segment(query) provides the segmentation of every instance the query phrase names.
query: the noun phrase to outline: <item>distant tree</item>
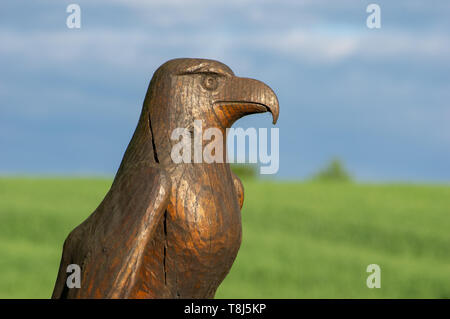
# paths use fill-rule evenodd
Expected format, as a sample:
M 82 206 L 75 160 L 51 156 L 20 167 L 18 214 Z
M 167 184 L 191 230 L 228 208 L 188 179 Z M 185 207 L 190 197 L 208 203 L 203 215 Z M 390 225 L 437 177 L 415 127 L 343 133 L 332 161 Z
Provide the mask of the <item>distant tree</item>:
M 326 167 L 313 176 L 313 180 L 320 181 L 334 181 L 347 182 L 352 180 L 352 178 L 345 168 L 342 162 L 337 158 L 333 158 Z
M 244 179 L 252 179 L 257 177 L 257 168 L 255 165 L 247 164 L 231 164 L 231 168 L 232 170 L 239 178 Z

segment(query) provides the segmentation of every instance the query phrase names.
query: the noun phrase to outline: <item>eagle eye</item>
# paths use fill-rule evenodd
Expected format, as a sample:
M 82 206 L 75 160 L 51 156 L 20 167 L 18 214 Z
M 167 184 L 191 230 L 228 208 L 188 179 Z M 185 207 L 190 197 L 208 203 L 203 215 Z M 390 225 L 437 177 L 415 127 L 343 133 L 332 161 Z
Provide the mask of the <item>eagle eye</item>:
M 218 82 L 217 75 L 213 74 L 205 74 L 202 79 L 202 84 L 203 88 L 209 91 L 212 91 L 218 88 Z

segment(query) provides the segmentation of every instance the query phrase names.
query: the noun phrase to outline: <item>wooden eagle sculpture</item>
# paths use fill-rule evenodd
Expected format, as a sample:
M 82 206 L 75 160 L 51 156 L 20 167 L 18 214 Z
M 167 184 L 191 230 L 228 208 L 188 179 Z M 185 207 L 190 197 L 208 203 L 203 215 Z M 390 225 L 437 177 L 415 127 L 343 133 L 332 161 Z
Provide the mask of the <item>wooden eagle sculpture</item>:
M 218 287 L 231 268 L 241 243 L 241 211 L 244 196 L 242 183 L 232 172 L 225 159 L 221 162 L 174 163 L 171 157 L 171 150 L 176 142 L 170 138 L 175 128 L 192 128 L 195 120 L 201 120 L 205 128 L 216 127 L 226 136 L 226 130 L 238 119 L 251 113 L 271 112 L 275 125 L 279 112 L 278 98 L 268 86 L 257 80 L 237 77 L 225 64 L 213 60 L 184 58 L 170 60 L 158 68 L 151 79 L 138 124 L 110 189 L 96 210 L 81 224 L 70 233 L 65 241 L 59 270 L 52 298 L 213 298 Z M 68 276 L 67 267 L 72 264 L 80 265 L 81 288 L 69 288 L 66 283 Z

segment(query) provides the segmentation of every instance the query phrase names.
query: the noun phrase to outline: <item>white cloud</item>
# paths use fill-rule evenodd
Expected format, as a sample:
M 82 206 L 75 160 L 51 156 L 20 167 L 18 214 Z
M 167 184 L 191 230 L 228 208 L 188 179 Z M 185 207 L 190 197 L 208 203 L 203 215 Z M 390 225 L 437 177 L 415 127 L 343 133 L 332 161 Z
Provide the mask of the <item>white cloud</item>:
M 287 57 L 307 63 L 333 63 L 356 56 L 366 59 L 388 58 L 400 60 L 404 57 L 416 57 L 420 59 L 434 59 L 446 61 L 450 60 L 450 39 L 443 35 L 413 35 L 400 32 L 389 32 L 373 35 L 366 33 L 337 34 L 321 30 L 296 28 L 288 30 L 279 30 L 263 33 L 243 32 L 236 34 L 221 34 L 216 32 L 192 33 L 188 35 L 171 32 L 163 33 L 135 30 L 91 29 L 72 32 L 65 31 L 43 32 L 19 32 L 6 30 L 0 31 L 1 46 L 0 55 L 13 56 L 30 64 L 79 62 L 88 59 L 93 59 L 99 62 L 124 67 L 138 67 L 150 59 L 160 57 L 160 52 L 172 51 L 187 54 L 223 57 L 227 52 L 251 49 Z
M 306 63 L 335 63 L 355 57 L 366 59 L 384 59 L 401 60 L 404 56 L 443 61 L 450 60 L 450 40 L 445 31 L 414 33 L 407 29 L 394 29 L 387 26 L 375 31 L 367 29 L 364 25 L 338 24 L 332 20 L 324 22 L 323 16 L 330 12 L 338 10 L 339 6 L 333 3 L 308 1 L 284 1 L 280 4 L 268 1 L 250 0 L 232 0 L 225 2 L 198 0 L 187 2 L 183 0 L 113 0 L 115 4 L 134 10 L 134 23 L 126 24 L 119 29 L 113 24 L 102 24 L 101 20 L 96 22 L 95 26 L 89 24 L 89 19 L 83 20 L 83 27 L 79 30 L 56 28 L 43 31 L 22 31 L 0 28 L 0 56 L 12 56 L 26 64 L 69 63 L 95 59 L 99 63 L 128 68 L 138 68 L 149 60 L 161 60 L 170 52 L 182 56 L 204 56 L 222 58 L 233 52 L 242 52 L 254 50 Z M 102 5 L 95 7 L 90 3 L 81 2 L 82 12 L 101 11 Z M 342 4 L 342 8 L 355 7 L 348 1 Z M 112 2 L 101 1 L 105 7 Z

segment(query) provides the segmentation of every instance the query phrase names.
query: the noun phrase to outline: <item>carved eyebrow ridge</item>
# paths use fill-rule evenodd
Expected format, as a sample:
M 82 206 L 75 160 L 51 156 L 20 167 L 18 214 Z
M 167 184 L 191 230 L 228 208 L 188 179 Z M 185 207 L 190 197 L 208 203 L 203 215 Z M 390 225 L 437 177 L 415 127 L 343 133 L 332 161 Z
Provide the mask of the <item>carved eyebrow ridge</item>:
M 199 74 L 213 74 L 225 76 L 233 76 L 233 74 L 221 69 L 222 68 L 217 68 L 203 64 L 201 64 L 186 69 L 176 74 L 180 75 Z
M 184 75 L 201 74 L 207 74 L 221 76 L 231 76 L 231 75 L 227 73 L 214 71 L 206 70 L 204 71 L 194 71 L 196 72 L 183 71 L 179 73 L 176 74 L 180 75 Z

